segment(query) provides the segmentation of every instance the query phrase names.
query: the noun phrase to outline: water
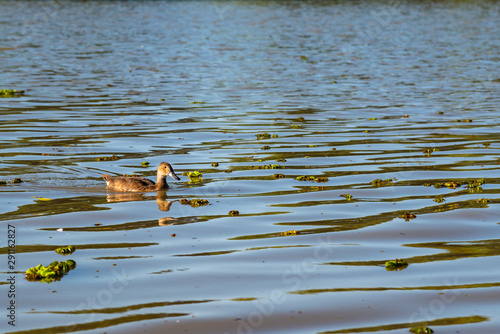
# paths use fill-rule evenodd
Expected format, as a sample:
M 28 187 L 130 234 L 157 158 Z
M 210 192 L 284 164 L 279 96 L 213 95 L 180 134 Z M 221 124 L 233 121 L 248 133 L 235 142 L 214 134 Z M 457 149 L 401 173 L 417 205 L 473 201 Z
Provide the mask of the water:
M 0 44 L 1 88 L 26 90 L 24 97 L 0 98 L 0 179 L 9 182 L 0 187 L 0 218 L 5 232 L 1 245 L 2 332 L 15 333 L 138 333 L 185 333 L 407 333 L 410 328 L 424 324 L 438 333 L 493 333 L 500 323 L 496 308 L 499 292 L 499 193 L 499 51 L 498 2 L 393 2 L 191 2 L 76 2 L 0 1 Z M 170 161 L 176 172 L 203 171 L 203 183 L 170 180 L 168 193 L 122 194 L 107 190 L 100 174 L 138 174 L 155 179 L 155 169 L 161 161 Z M 77 268 L 51 284 L 25 281 L 24 273 L 30 266 L 74 258 Z M 410 265 L 401 271 L 386 271 L 385 261 L 404 258 Z M 15 234 L 15 265 L 12 270 L 7 263 L 9 235 Z M 180 199 L 206 198 L 210 205 L 198 207 L 180 204 Z M 54 248 L 74 244 L 77 252 L 65 257 L 54 253 Z M 329 182 L 297 181 L 301 175 L 325 176 Z M 15 328 L 6 316 L 11 301 L 15 302 Z M 484 178 L 483 186 L 468 188 L 464 183 Z M 8 297 L 11 276 L 15 276 L 15 297 Z M 455 181 L 461 184 L 457 188 L 433 185 Z M 407 212 L 417 216 L 413 219 L 397 218 Z M 281 165 L 282 169 L 264 169 L 265 165 Z M 120 160 L 97 160 L 116 155 Z M 229 216 L 230 210 L 239 210 L 239 216 Z M 371 185 L 375 179 L 391 181 Z M 19 177 L 24 183 L 9 183 Z

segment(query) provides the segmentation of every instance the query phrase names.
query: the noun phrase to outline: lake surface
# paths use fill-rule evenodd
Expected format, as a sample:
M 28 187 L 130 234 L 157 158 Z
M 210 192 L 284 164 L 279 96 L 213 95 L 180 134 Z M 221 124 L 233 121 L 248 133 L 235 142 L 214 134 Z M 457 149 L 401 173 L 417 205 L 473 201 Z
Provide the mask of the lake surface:
M 428 326 L 436 333 L 495 333 L 500 327 L 498 304 L 500 297 L 500 117 L 500 49 L 499 2 L 339 1 L 291 2 L 257 1 L 114 2 L 0 1 L 0 89 L 25 90 L 22 96 L 0 98 L 0 181 L 0 217 L 2 228 L 0 247 L 1 333 L 407 333 L 411 327 Z M 167 193 L 118 193 L 108 190 L 101 174 L 136 174 L 155 179 L 157 165 L 164 160 L 172 164 L 181 181 L 170 180 Z M 26 269 L 70 258 L 78 265 L 59 280 L 48 283 L 25 280 Z M 409 266 L 387 271 L 386 260 L 405 259 Z M 76 251 L 68 257 L 55 253 L 56 247 L 75 245 Z M 183 172 L 202 171 L 203 182 L 192 182 Z M 205 198 L 210 205 L 195 207 L 180 201 Z M 301 176 L 327 177 L 327 182 L 296 180 Z

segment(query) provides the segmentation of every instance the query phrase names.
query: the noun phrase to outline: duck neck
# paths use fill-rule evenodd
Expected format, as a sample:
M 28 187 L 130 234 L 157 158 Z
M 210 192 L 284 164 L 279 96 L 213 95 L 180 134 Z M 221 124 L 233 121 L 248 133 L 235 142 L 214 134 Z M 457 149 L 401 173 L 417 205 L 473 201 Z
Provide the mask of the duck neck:
M 156 190 L 159 190 L 168 188 L 168 185 L 166 180 L 166 176 L 162 176 L 158 175 L 157 177 Z

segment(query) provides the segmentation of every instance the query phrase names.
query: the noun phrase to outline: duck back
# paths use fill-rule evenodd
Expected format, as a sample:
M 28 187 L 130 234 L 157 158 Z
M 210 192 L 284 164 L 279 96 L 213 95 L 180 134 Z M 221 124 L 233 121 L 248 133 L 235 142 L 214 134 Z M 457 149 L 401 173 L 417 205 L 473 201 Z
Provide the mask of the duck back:
M 143 177 L 113 177 L 108 174 L 102 176 L 106 182 L 109 189 L 126 192 L 136 192 L 153 191 L 157 190 L 155 182 Z

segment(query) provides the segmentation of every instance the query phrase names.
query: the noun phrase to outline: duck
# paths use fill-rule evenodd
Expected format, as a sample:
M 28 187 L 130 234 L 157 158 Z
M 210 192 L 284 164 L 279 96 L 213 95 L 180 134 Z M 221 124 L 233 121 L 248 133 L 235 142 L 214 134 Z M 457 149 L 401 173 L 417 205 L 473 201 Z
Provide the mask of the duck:
M 157 183 L 144 177 L 128 177 L 118 176 L 114 177 L 108 174 L 102 175 L 107 184 L 108 189 L 124 192 L 147 192 L 167 190 L 169 186 L 166 180 L 167 175 L 176 180 L 181 180 L 175 173 L 171 165 L 166 162 L 161 162 L 157 170 Z

